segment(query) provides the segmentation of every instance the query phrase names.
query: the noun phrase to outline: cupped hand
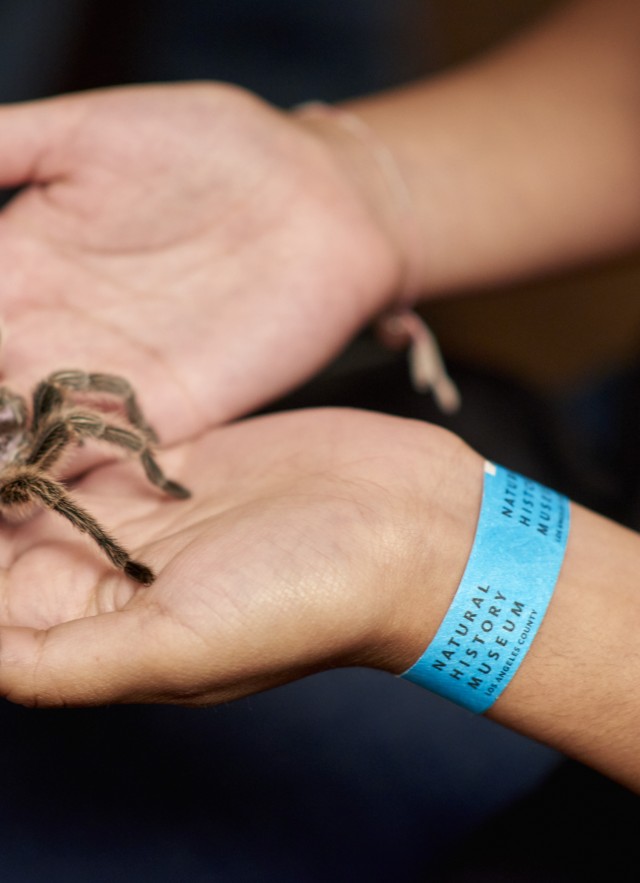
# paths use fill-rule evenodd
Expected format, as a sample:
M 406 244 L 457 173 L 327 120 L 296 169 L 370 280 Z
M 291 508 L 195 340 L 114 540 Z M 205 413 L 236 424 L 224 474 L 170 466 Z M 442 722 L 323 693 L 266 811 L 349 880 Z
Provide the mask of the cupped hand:
M 245 413 L 295 386 L 325 364 L 373 314 L 392 298 L 399 274 L 396 248 L 329 148 L 303 124 L 237 88 L 209 83 L 121 88 L 57 98 L 0 109 L 0 185 L 23 188 L 0 214 L 0 310 L 6 330 L 1 367 L 23 391 L 44 374 L 62 367 L 123 374 L 139 388 L 144 408 L 165 442 L 189 439 L 207 427 Z
M 311 410 L 256 418 L 217 429 L 202 438 L 167 451 L 161 460 L 168 473 L 192 488 L 192 500 L 170 501 L 146 485 L 134 461 L 100 467 L 78 482 L 73 493 L 137 558 L 152 566 L 159 576 L 149 588 L 139 587 L 110 568 L 93 545 L 57 516 L 47 512 L 0 533 L 0 693 L 14 701 L 34 705 L 122 702 L 218 703 L 332 666 L 358 664 L 400 671 L 412 664 L 427 644 L 458 583 L 472 540 L 481 494 L 481 459 L 445 430 L 412 421 L 350 410 Z

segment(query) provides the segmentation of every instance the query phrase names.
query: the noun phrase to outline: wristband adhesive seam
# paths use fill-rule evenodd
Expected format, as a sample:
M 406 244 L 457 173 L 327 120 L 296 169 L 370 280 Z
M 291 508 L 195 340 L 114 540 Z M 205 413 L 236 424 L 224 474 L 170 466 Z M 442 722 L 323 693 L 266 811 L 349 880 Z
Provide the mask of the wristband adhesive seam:
M 459 588 L 433 639 L 417 662 L 400 676 L 479 714 L 487 711 L 509 684 L 530 648 L 545 615 L 556 585 L 564 557 L 570 526 L 570 506 L 566 497 L 516 473 L 488 462 L 485 466 L 482 505 L 472 549 Z

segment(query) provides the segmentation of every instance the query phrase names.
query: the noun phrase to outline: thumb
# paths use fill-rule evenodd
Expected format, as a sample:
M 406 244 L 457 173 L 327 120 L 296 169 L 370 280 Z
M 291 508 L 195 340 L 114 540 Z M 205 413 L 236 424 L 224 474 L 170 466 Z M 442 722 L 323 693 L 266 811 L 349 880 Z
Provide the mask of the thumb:
M 0 107 L 0 187 L 9 188 L 32 182 L 36 183 L 48 181 L 62 171 L 62 152 L 58 148 L 62 138 L 69 129 L 71 115 L 64 110 L 71 104 L 62 98 L 51 98 L 37 101 L 12 104 Z
M 71 621 L 42 630 L 19 627 L 0 627 L 0 695 L 13 702 L 32 707 L 97 705 L 115 702 L 148 701 L 180 690 L 178 683 L 180 666 L 170 652 L 170 648 L 180 656 L 175 632 L 162 614 L 136 608 Z

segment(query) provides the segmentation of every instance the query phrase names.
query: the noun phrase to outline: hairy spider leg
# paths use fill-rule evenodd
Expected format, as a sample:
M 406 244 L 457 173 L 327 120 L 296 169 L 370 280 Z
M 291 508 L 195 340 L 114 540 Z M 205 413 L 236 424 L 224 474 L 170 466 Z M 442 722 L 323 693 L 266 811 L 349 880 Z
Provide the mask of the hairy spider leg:
M 5 387 L 0 387 L 0 467 L 14 460 L 27 434 L 28 414 L 25 399 Z
M 41 426 L 52 414 L 60 409 L 65 401 L 62 392 L 55 386 L 45 381 L 41 381 L 35 388 L 32 395 L 32 431 L 37 432 Z
M 150 441 L 157 443 L 159 440 L 155 431 L 146 421 L 131 384 L 125 379 L 116 375 L 100 373 L 90 373 L 77 370 L 61 370 L 53 373 L 44 381 L 40 385 L 56 387 L 62 397 L 68 392 L 79 392 L 105 394 L 113 396 L 121 401 L 129 421 L 134 427 L 142 432 Z M 36 409 L 34 395 L 34 421 Z
M 65 448 L 72 440 L 72 435 L 64 420 L 58 418 L 33 436 L 29 453 L 24 459 L 25 465 L 37 467 L 42 471 L 50 471 L 59 459 Z
M 140 431 L 106 423 L 99 414 L 88 411 L 75 410 L 69 412 L 43 428 L 33 442 L 32 450 L 26 462 L 31 465 L 38 465 L 42 468 L 50 468 L 60 455 L 65 445 L 74 438 L 93 438 L 113 444 L 138 455 L 149 481 L 167 494 L 179 499 L 190 498 L 190 492 L 180 484 L 167 478 L 164 474 L 151 453 L 146 436 Z
M 27 409 L 25 401 L 23 397 L 13 392 L 6 387 L 0 387 L 0 431 L 3 434 L 11 434 L 25 428 L 27 421 Z
M 190 491 L 178 483 L 166 477 L 150 451 L 148 441 L 141 432 L 106 423 L 98 416 L 90 412 L 82 412 L 78 411 L 69 415 L 69 422 L 80 436 L 87 436 L 106 441 L 121 447 L 138 455 L 149 481 L 169 495 L 179 499 L 186 499 L 191 496 Z
M 127 576 L 144 585 L 150 585 L 156 577 L 148 566 L 131 558 L 128 552 L 102 528 L 100 524 L 74 501 L 59 482 L 37 473 L 33 467 L 25 466 L 17 466 L 12 477 L 0 485 L 0 505 L 8 507 L 33 502 L 38 502 L 47 508 L 57 512 L 66 518 L 73 526 L 93 539 L 115 567 L 123 571 Z

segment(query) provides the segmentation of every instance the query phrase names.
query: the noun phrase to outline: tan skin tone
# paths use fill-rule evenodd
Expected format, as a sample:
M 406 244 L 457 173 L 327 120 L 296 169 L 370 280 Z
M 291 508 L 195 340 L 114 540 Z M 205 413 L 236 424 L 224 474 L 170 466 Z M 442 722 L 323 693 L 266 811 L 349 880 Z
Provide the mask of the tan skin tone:
M 212 83 L 109 90 L 0 109 L 0 184 L 30 186 L 0 215 L 3 319 L 9 331 L 3 357 L 4 369 L 21 391 L 61 365 L 119 373 L 134 378 L 152 422 L 167 443 L 190 436 L 211 425 L 244 413 L 309 378 L 345 345 L 356 331 L 400 296 L 408 255 L 397 233 L 397 208 L 366 148 L 328 126 L 298 122 L 237 89 Z M 634 0 L 580 0 L 510 47 L 453 74 L 352 104 L 378 137 L 392 149 L 412 192 L 423 250 L 413 270 L 430 296 L 476 286 L 494 285 L 638 246 L 640 223 L 640 125 L 638 107 L 640 8 Z
M 172 442 L 256 407 L 314 374 L 368 321 L 401 294 L 405 253 L 392 229 L 398 215 L 367 150 L 329 129 L 303 124 L 226 85 L 183 85 L 113 90 L 0 109 L 0 183 L 32 185 L 0 215 L 3 319 L 9 331 L 3 365 L 21 391 L 61 364 L 132 376 L 161 438 Z M 637 246 L 640 223 L 640 123 L 637 108 L 639 8 L 635 0 L 582 0 L 522 41 L 465 70 L 394 93 L 354 103 L 354 108 L 393 151 L 412 190 L 424 251 L 416 272 L 430 296 L 472 286 L 490 286 Z
M 557 4 L 552 15 L 503 47 L 443 76 L 349 104 L 392 150 L 411 192 L 424 245 L 418 269 L 429 297 L 502 285 L 609 257 L 640 247 L 640 54 L 640 5 L 634 0 L 579 0 Z
M 108 91 L 4 109 L 0 114 L 2 183 L 33 182 L 0 217 L 0 263 L 9 270 L 2 287 L 3 318 L 9 331 L 3 356 L 3 369 L 23 391 L 50 371 L 64 366 L 109 371 L 134 378 L 151 422 L 165 442 L 189 437 L 210 425 L 245 412 L 302 381 L 330 359 L 393 294 L 401 260 L 327 151 L 292 121 L 251 96 L 232 87 L 193 84 Z
M 235 697 L 332 665 L 358 663 L 405 666 L 414 649 L 405 650 L 407 622 L 422 605 L 425 617 L 414 625 L 417 645 L 424 640 L 425 624 L 443 603 L 441 592 L 452 587 L 468 550 L 479 500 L 467 490 L 481 475 L 481 461 L 456 438 L 435 427 L 357 411 L 326 410 L 276 415 L 221 429 L 165 455 L 162 463 L 195 491 L 192 500 L 173 504 L 147 488 L 134 462 L 94 470 L 76 489 L 76 496 L 157 571 L 157 582 L 144 590 L 118 576 L 88 542 L 51 514 L 35 519 L 27 532 L 18 527 L 1 532 L 1 559 L 5 568 L 0 603 L 3 612 L 1 689 L 9 698 L 30 703 L 129 701 L 213 702 Z
M 434 427 L 352 412 L 306 412 L 251 421 L 204 434 L 207 427 L 251 409 L 316 372 L 364 323 L 399 296 L 405 256 L 394 223 L 394 206 L 365 150 L 329 128 L 294 120 L 227 86 L 188 85 L 115 91 L 0 109 L 0 168 L 4 184 L 31 184 L 0 216 L 1 302 L 9 333 L 3 369 L 20 391 L 61 364 L 124 374 L 134 381 L 150 421 L 175 448 L 161 459 L 170 474 L 198 492 L 190 502 L 170 504 L 130 478 L 134 464 L 104 466 L 83 478 L 76 492 L 124 543 L 159 571 L 157 583 L 141 592 L 115 574 L 64 524 L 47 515 L 1 534 L 0 693 L 16 701 L 37 705 L 140 701 L 207 703 L 233 698 L 331 665 L 370 664 L 399 673 L 419 656 L 451 599 L 470 549 L 480 498 L 482 458 Z M 394 152 L 413 191 L 427 259 L 422 270 L 425 291 L 449 293 L 469 285 L 492 285 L 629 248 L 640 240 L 638 6 L 630 0 L 584 0 L 487 63 L 404 92 L 353 105 Z M 636 624 L 640 546 L 637 536 L 575 506 L 569 550 L 550 612 L 517 676 L 490 713 L 495 719 L 551 744 L 639 790 Z M 571 33 L 571 53 L 557 52 Z
M 275 415 L 222 428 L 164 455 L 165 465 L 186 484 L 198 489 L 192 500 L 172 504 L 150 491 L 132 463 L 100 467 L 80 482 L 75 495 L 159 574 L 154 585 L 142 589 L 119 577 L 88 542 L 48 512 L 30 523 L 29 529 L 8 528 L 0 534 L 1 694 L 26 705 L 88 705 L 117 702 L 219 703 L 336 665 L 370 665 L 399 673 L 412 664 L 433 635 L 455 591 L 468 556 L 480 502 L 483 460 L 450 433 L 418 422 L 349 410 L 324 410 Z M 638 667 L 635 639 L 640 623 L 637 577 L 640 567 L 638 536 L 574 505 L 571 538 L 559 583 L 539 634 L 515 678 L 488 714 L 498 721 L 554 746 L 640 791 Z

